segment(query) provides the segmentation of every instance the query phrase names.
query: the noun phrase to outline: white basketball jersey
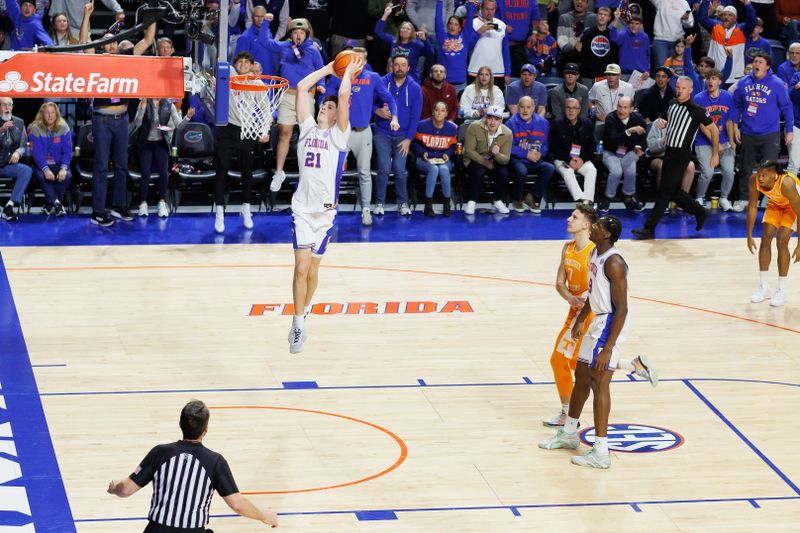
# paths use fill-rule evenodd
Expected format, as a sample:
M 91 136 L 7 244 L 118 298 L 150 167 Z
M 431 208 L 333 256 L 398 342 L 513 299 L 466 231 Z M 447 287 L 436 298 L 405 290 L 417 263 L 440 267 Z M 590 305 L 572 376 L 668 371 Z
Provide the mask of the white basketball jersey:
M 315 213 L 336 209 L 340 182 L 346 157 L 348 140 L 351 132 L 348 124 L 347 132 L 342 132 L 337 125 L 324 130 L 320 129 L 313 118 L 309 116 L 301 125 L 297 146 L 299 177 L 297 188 L 292 198 L 292 210 L 296 212 Z
M 618 249 L 613 246 L 601 255 L 598 255 L 596 248 L 592 253 L 589 269 L 589 302 L 592 312 L 596 315 L 614 313 L 614 308 L 611 297 L 610 282 L 606 275 L 604 270 L 606 261 L 613 255 L 618 255 L 624 260 L 624 258 Z

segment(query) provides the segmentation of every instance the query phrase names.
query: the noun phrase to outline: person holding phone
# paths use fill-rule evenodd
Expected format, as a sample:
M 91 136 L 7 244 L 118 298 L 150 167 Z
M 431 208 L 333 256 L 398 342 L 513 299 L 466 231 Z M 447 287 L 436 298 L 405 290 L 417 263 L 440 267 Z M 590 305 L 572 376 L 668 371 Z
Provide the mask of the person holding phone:
M 505 23 L 494 16 L 498 6 L 496 0 L 484 0 L 480 10 L 480 15 L 473 20 L 473 28 L 479 36 L 475 45 L 467 68 L 468 76 L 467 83 L 472 83 L 478 75 L 479 69 L 483 66 L 489 67 L 494 75 L 494 85 L 503 90 L 510 81 L 511 69 L 511 62 L 508 36 Z

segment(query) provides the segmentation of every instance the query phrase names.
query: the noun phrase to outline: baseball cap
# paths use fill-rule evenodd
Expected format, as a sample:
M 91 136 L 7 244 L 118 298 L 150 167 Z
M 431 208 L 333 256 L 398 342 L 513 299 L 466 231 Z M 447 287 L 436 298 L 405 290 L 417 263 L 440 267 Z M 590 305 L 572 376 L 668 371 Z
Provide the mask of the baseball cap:
M 354 48 L 357 46 L 357 42 L 352 39 L 348 39 L 343 42 L 343 43 L 341 47 L 341 50 L 346 50 Z
M 614 63 L 609 63 L 611 64 L 608 64 L 604 72 L 606 74 L 621 74 L 621 69 L 619 65 Z
M 734 15 L 734 16 L 738 16 L 738 14 L 737 10 L 734 6 L 730 5 L 723 8 L 723 13 L 730 13 Z
M 489 106 L 486 111 L 486 116 L 490 116 L 503 119 L 503 110 L 504 109 L 499 106 Z
M 579 74 L 580 70 L 579 71 L 579 66 L 575 63 L 567 63 L 564 69 L 564 73 L 572 73 Z
M 531 73 L 535 76 L 539 73 L 538 72 L 535 66 L 529 63 L 522 65 L 520 72 L 527 71 Z
M 20 7 L 21 6 L 26 3 L 27 3 L 31 4 L 35 6 L 36 5 L 34 0 L 20 0 L 19 3 Z

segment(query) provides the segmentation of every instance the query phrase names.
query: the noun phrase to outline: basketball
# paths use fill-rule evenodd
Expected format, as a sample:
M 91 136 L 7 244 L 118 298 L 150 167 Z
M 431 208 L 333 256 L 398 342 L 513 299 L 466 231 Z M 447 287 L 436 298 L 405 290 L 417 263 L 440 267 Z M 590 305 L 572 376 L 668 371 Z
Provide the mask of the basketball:
M 334 60 L 333 68 L 336 76 L 341 79 L 342 78 L 349 63 L 357 57 L 357 53 L 350 50 L 343 50 L 337 54 Z M 354 78 L 362 72 L 359 70 L 355 73 Z

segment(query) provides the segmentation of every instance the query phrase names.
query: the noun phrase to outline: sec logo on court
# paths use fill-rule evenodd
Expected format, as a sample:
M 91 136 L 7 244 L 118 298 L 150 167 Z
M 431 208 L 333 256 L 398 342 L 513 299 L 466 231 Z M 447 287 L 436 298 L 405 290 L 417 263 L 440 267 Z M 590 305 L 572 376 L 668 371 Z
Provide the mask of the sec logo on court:
M 608 448 L 615 451 L 629 453 L 647 453 L 669 451 L 684 445 L 685 437 L 671 430 L 655 426 L 636 424 L 618 423 L 620 424 L 608 424 Z M 592 446 L 595 441 L 594 427 L 589 427 L 579 432 L 579 438 L 585 445 Z

